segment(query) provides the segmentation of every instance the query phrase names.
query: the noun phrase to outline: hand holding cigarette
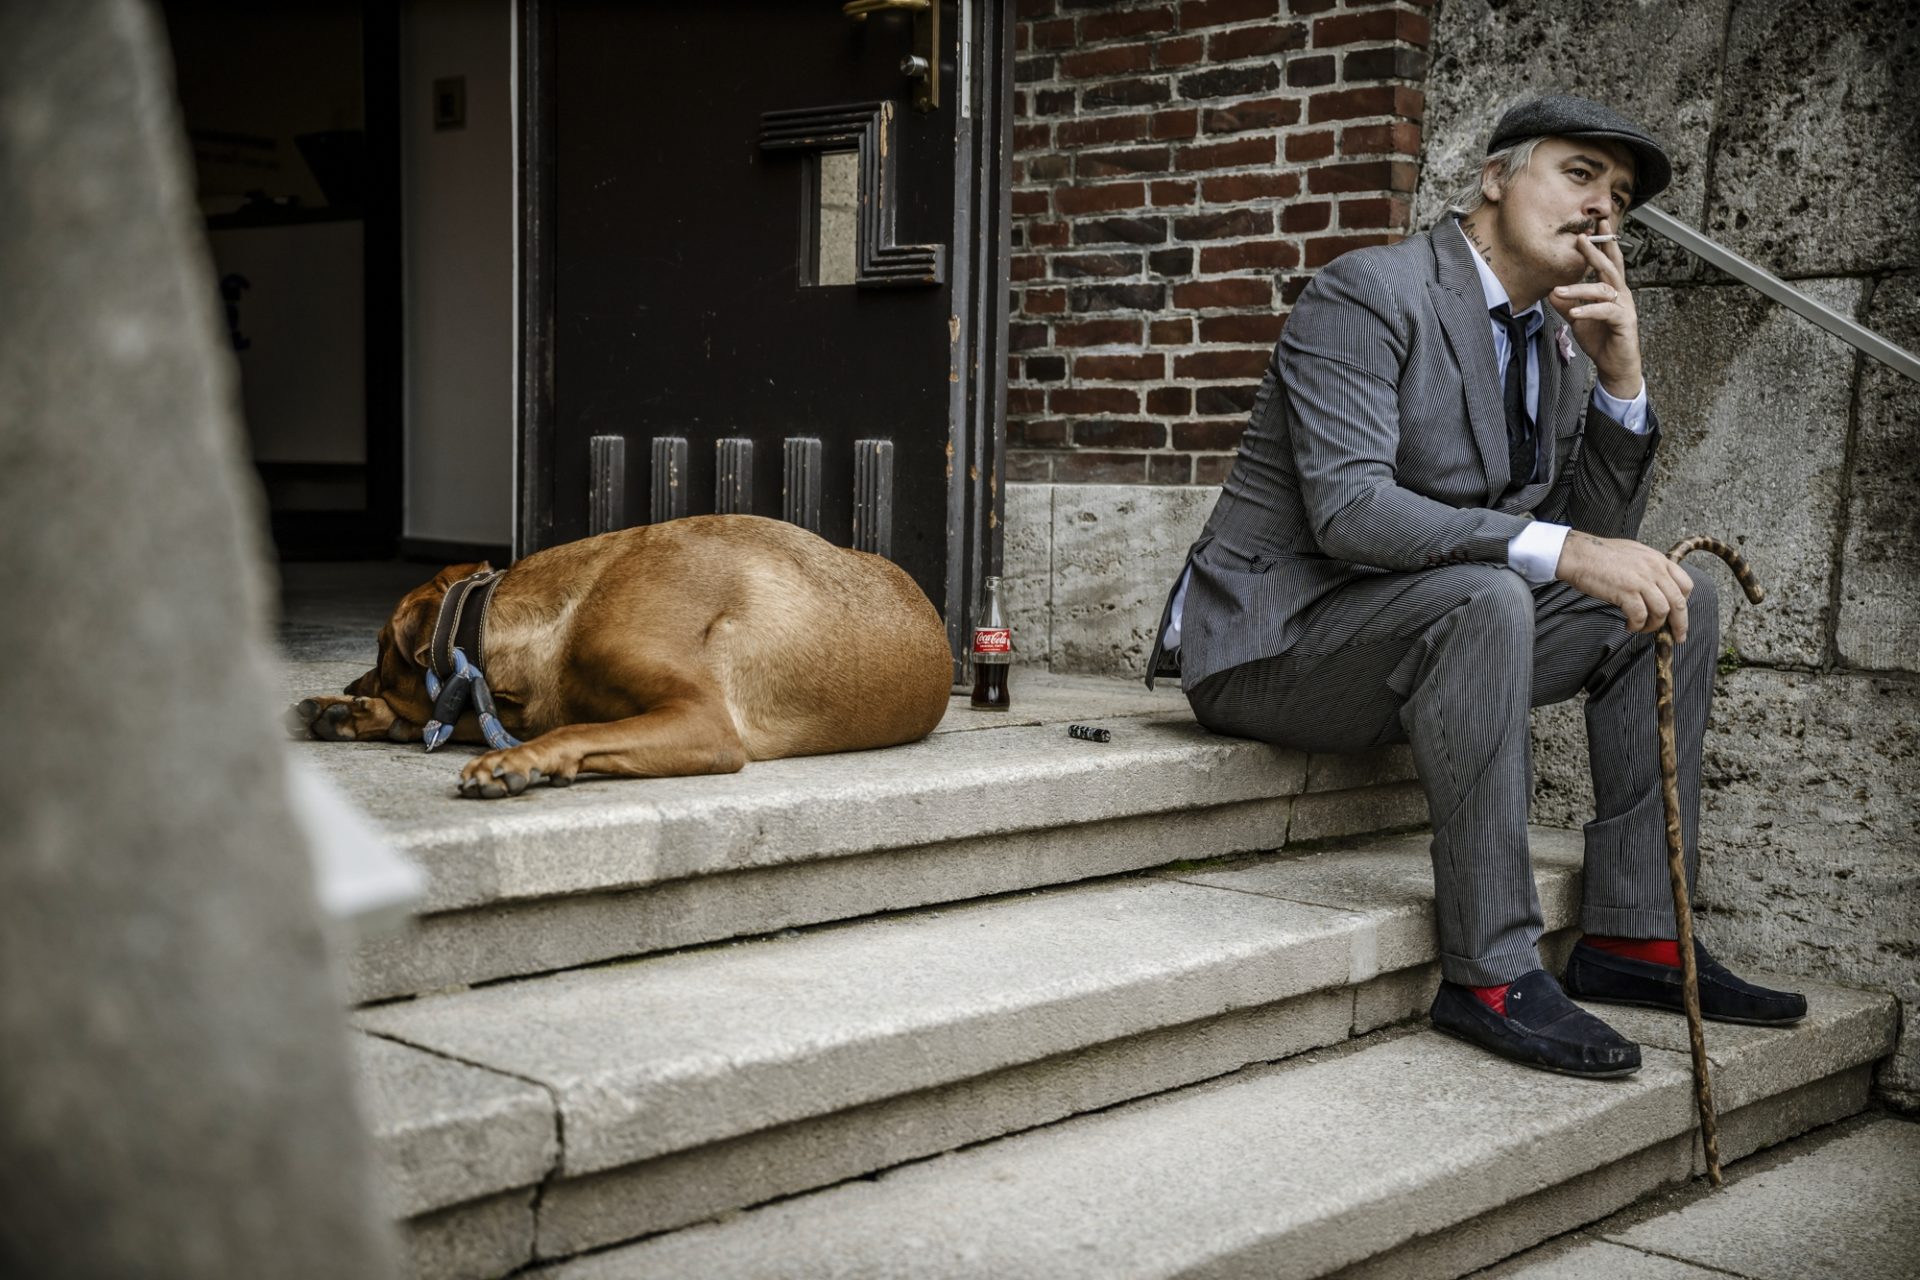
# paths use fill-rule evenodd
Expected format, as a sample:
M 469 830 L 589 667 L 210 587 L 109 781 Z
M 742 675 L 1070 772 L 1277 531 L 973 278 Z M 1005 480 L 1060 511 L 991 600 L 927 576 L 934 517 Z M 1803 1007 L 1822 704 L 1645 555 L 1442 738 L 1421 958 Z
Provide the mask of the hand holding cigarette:
M 1637 329 L 1637 310 L 1625 278 L 1625 265 L 1610 220 L 1602 216 L 1594 229 L 1600 234 L 1576 236 L 1576 243 L 1596 277 L 1592 281 L 1555 287 L 1548 300 L 1571 325 L 1576 342 L 1594 361 L 1605 391 L 1621 400 L 1633 400 L 1643 387 L 1640 346 Z

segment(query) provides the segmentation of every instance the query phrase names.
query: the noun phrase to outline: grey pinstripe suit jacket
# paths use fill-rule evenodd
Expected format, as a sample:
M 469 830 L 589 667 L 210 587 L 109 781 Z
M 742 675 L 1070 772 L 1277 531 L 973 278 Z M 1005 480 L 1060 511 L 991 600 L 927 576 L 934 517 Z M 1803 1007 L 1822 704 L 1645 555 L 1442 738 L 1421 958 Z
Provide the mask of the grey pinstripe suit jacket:
M 1235 461 L 1215 508 L 1190 552 L 1178 667 L 1188 687 L 1242 663 L 1283 653 L 1297 641 L 1305 612 L 1329 593 L 1363 575 L 1473 561 L 1506 564 L 1508 542 L 1534 516 L 1609 537 L 1634 537 L 1644 511 L 1659 426 L 1650 408 L 1647 435 L 1636 435 L 1589 405 L 1590 360 L 1576 348 L 1570 365 L 1557 352 L 1563 321 L 1549 306 L 1540 335 L 1538 425 L 1545 451 L 1539 481 L 1509 490 L 1508 449 L 1496 351 L 1472 250 L 1451 218 L 1398 244 L 1349 252 L 1320 271 L 1293 309 L 1264 377 Z M 1161 650 L 1173 599 L 1170 591 L 1156 633 L 1147 682 L 1174 669 Z

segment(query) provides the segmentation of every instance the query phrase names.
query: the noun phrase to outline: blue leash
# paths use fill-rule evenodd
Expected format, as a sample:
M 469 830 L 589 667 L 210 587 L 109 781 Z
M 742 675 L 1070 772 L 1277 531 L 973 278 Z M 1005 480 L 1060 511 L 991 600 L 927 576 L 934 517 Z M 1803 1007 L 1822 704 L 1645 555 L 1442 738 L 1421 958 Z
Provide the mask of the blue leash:
M 471 701 L 477 713 L 480 727 L 489 745 L 497 750 L 521 745 L 520 740 L 509 733 L 499 721 L 494 701 L 483 673 L 469 662 L 461 648 L 455 647 L 451 650 L 454 672 L 443 684 L 430 667 L 425 674 L 429 696 L 435 700 L 433 718 L 426 723 L 423 733 L 426 751 L 433 752 L 451 738 L 455 723 Z

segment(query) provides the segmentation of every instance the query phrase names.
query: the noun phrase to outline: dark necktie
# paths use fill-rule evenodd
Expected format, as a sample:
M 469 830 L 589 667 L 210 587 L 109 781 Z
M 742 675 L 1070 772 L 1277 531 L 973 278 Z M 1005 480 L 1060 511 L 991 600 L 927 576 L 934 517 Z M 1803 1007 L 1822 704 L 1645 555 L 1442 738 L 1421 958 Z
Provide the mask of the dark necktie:
M 1511 487 L 1518 487 L 1531 481 L 1535 465 L 1535 438 L 1525 401 L 1525 385 L 1528 355 L 1527 321 L 1513 315 L 1508 304 L 1502 303 L 1490 309 L 1491 315 L 1506 330 L 1509 346 L 1509 356 L 1503 388 L 1503 398 L 1508 440 Z

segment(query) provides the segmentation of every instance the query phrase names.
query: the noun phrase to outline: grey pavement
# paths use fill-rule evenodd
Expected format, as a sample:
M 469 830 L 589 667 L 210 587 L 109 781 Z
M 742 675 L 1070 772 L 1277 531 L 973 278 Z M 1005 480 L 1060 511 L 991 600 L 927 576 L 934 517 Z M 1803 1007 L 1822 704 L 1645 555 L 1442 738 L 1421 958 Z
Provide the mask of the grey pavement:
M 1815 1133 L 1766 1154 L 1746 1170 L 1736 1165 L 1725 1188 L 1713 1192 L 1697 1186 L 1670 1197 L 1672 1204 L 1643 1205 L 1483 1273 L 1487 1280 L 1586 1280 L 1596 1276 L 1619 1276 L 1634 1280 L 1690 1280 L 1694 1277 L 1732 1276 L 1755 1280 L 1908 1280 L 1920 1272 L 1920 1124 L 1878 1114 Z

